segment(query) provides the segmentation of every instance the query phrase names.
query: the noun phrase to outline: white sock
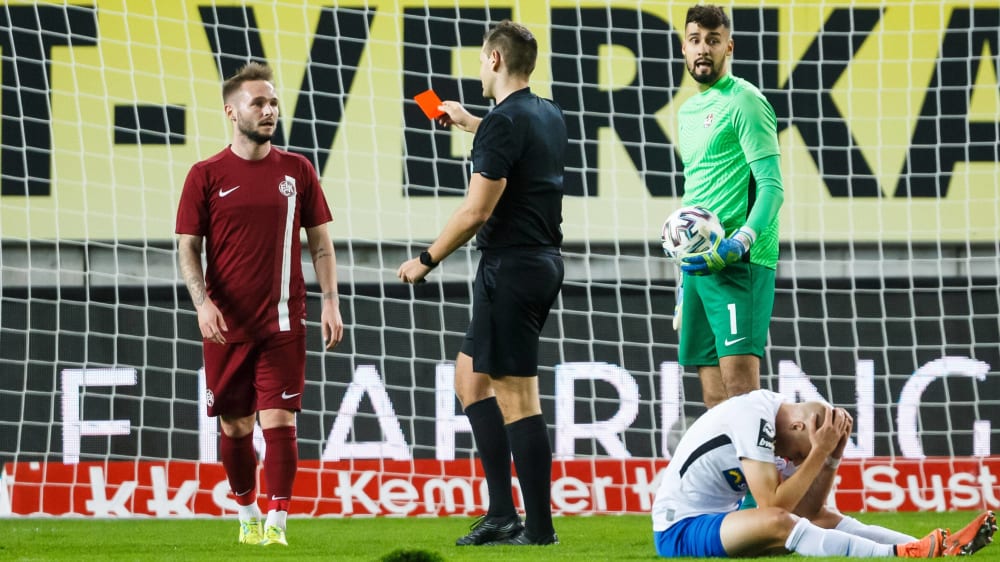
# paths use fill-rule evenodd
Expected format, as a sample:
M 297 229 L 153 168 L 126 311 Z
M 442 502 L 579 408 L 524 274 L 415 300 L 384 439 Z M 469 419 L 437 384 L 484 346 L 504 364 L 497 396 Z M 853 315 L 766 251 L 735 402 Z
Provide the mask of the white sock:
M 239 519 L 242 522 L 250 521 L 256 519 L 258 520 L 262 518 L 262 514 L 256 502 L 246 506 L 239 505 L 237 510 Z
M 805 556 L 836 556 L 859 557 L 885 557 L 894 556 L 895 552 L 893 545 L 883 545 L 866 538 L 851 535 L 842 531 L 823 529 L 813 524 L 805 518 L 801 518 L 794 527 L 785 544 L 785 548 Z
M 917 538 L 886 528 L 874 525 L 867 525 L 849 516 L 845 516 L 836 527 L 837 530 L 850 534 L 870 539 L 881 544 L 903 544 L 916 541 Z
M 286 527 L 287 511 L 282 511 L 272 510 L 268 512 L 265 527 L 274 526 L 284 530 Z

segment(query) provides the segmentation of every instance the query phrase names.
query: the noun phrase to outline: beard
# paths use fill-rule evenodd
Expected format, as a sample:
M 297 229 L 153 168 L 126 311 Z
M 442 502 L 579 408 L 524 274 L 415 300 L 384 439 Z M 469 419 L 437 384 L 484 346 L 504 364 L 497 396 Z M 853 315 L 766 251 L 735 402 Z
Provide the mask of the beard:
M 700 68 L 695 64 L 688 65 L 687 69 L 689 73 L 695 81 L 701 84 L 713 84 L 721 75 L 723 62 L 718 65 L 714 63 L 709 62 L 710 70 L 708 73 L 698 73 L 696 69 Z
M 258 145 L 262 145 L 271 141 L 273 135 L 268 135 L 258 132 L 256 128 L 249 122 L 241 119 L 238 123 L 238 130 L 251 141 Z

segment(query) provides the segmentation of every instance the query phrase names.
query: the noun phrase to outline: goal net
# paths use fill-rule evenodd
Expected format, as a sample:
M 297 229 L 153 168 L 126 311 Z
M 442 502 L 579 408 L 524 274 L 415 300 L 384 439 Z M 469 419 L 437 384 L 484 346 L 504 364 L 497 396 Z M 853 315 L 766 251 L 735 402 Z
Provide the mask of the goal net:
M 163 2 L 128 0 L 9 2 L 0 7 L 0 466 L 0 514 L 211 515 L 233 513 L 219 458 L 217 421 L 205 416 L 201 347 L 196 317 L 177 271 L 174 224 L 180 190 L 190 165 L 225 147 L 231 137 L 220 99 L 221 80 L 251 59 L 272 65 L 283 111 L 274 143 L 307 156 L 316 167 L 332 210 L 346 338 L 332 353 L 321 351 L 315 278 L 310 283 L 307 385 L 298 425 L 301 461 L 292 511 L 309 515 L 480 514 L 487 499 L 467 422 L 453 394 L 453 362 L 468 323 L 470 285 L 478 255 L 472 247 L 455 252 L 419 287 L 400 284 L 395 269 L 433 240 L 466 192 L 472 136 L 438 127 L 423 115 L 412 97 L 429 88 L 481 115 L 489 109 L 478 80 L 478 55 L 486 26 L 510 17 L 534 31 L 541 49 L 531 88 L 563 107 L 570 133 L 564 214 L 566 282 L 543 334 L 539 381 L 554 451 L 553 508 L 562 514 L 646 512 L 673 445 L 702 407 L 697 375 L 677 365 L 677 335 L 671 327 L 677 274 L 659 249 L 660 224 L 680 203 L 684 181 L 674 141 L 677 108 L 696 91 L 680 54 L 687 3 L 610 0 L 601 4 L 551 1 Z M 1000 132 L 1000 8 L 989 2 L 870 0 L 765 3 L 741 0 L 724 3 L 732 15 L 735 46 L 731 72 L 758 85 L 777 112 L 785 192 L 775 306 L 761 384 L 797 399 L 822 399 L 851 411 L 856 423 L 834 500 L 846 510 L 997 508 L 999 384 L 1000 344 Z

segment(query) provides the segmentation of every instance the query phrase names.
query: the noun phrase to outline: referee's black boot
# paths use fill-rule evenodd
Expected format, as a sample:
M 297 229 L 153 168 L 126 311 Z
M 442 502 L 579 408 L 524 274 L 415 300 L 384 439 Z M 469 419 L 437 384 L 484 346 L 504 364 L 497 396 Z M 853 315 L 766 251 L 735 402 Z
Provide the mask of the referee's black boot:
M 462 546 L 481 545 L 492 542 L 506 540 L 518 536 L 524 528 L 519 516 L 515 515 L 507 517 L 501 517 L 483 516 L 472 525 L 468 534 L 456 540 L 456 546 Z
M 538 538 L 529 537 L 526 528 L 518 534 L 509 538 L 495 541 L 488 543 L 487 546 L 515 546 L 534 545 L 539 546 L 560 544 L 558 538 L 554 532 L 549 535 L 544 535 Z

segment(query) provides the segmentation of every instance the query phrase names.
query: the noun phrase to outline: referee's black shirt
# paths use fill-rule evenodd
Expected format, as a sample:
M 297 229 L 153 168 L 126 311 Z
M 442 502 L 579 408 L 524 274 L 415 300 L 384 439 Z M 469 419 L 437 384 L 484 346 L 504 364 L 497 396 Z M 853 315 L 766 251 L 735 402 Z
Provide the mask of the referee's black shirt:
M 567 131 L 561 108 L 554 102 L 532 94 L 529 87 L 510 94 L 484 117 L 475 134 L 472 150 L 472 171 L 492 180 L 507 178 L 506 187 L 491 216 L 478 232 L 476 242 L 478 249 L 517 247 L 560 247 L 562 240 L 561 230 L 564 164 L 567 144 Z

